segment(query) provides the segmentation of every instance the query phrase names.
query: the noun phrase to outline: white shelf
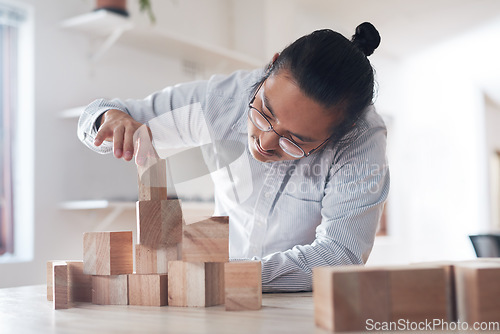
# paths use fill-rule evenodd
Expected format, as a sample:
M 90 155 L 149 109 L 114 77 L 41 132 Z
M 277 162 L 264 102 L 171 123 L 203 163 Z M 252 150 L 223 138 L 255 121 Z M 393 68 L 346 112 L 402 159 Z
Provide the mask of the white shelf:
M 59 118 L 66 119 L 68 119 L 79 118 L 85 108 L 84 106 L 80 106 L 82 107 L 77 107 L 64 110 L 63 111 L 59 113 Z
M 265 62 L 236 51 L 214 45 L 182 36 L 180 34 L 163 31 L 156 28 L 135 28 L 129 19 L 113 13 L 102 10 L 89 13 L 73 18 L 67 20 L 62 23 L 62 27 L 87 34 L 97 37 L 109 37 L 105 44 L 112 44 L 116 42 L 142 50 L 157 53 L 168 56 L 176 57 L 206 65 L 211 65 L 218 69 L 236 70 L 237 69 L 251 69 L 263 66 Z M 111 45 L 106 45 L 106 49 Z
M 65 210 L 86 210 L 107 209 L 111 208 L 112 209 L 118 208 L 123 209 L 136 209 L 136 201 L 121 201 L 99 200 L 82 200 L 80 201 L 68 201 L 60 203 L 59 208 Z M 182 201 L 181 201 L 182 208 L 186 210 L 213 210 L 214 206 L 213 202 Z
M 98 200 L 83 200 L 81 201 L 69 201 L 60 203 L 59 207 L 63 210 L 68 210 L 72 211 L 77 210 L 93 210 L 110 209 L 110 211 L 99 223 L 96 229 L 98 231 L 106 230 L 120 215 L 126 211 L 136 211 L 136 202 L 132 201 L 120 201 Z M 211 202 L 201 202 L 181 201 L 181 204 L 184 217 L 207 217 L 213 215 L 215 203 Z
M 112 210 L 99 222 L 96 228 L 97 231 L 102 231 L 107 229 L 112 223 L 116 221 L 121 214 L 126 211 L 135 211 L 136 206 L 135 202 L 129 201 L 119 201 L 97 200 L 84 200 L 82 201 L 69 201 L 60 203 L 59 207 L 64 210 L 85 210 L 108 209 Z
M 131 209 L 135 209 L 135 202 L 131 201 L 120 201 L 98 200 L 84 200 L 80 201 L 69 201 L 60 203 L 59 207 L 64 210 L 86 210 L 105 209 L 110 208 Z
M 103 10 L 100 10 L 92 12 L 75 17 L 66 20 L 61 23 L 61 27 L 76 30 L 88 34 L 104 37 L 109 35 L 118 29 L 128 30 L 133 28 L 132 22 L 126 17 Z

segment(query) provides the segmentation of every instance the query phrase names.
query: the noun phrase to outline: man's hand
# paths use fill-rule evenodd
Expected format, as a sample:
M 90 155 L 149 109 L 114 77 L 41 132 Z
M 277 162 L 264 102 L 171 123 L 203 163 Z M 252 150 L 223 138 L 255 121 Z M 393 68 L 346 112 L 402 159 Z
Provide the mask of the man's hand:
M 152 140 L 152 134 L 150 129 L 145 125 L 141 125 L 135 132 L 133 136 L 133 140 L 135 156 L 135 161 L 138 168 L 139 175 L 142 175 L 143 171 L 148 169 L 159 161 L 159 157 L 153 145 Z
M 148 127 L 136 121 L 129 115 L 119 110 L 112 109 L 109 110 L 103 115 L 99 129 L 94 142 L 95 146 L 100 146 L 105 141 L 112 141 L 114 156 L 119 159 L 122 158 L 127 161 L 133 160 L 134 152 L 134 135 L 136 135 L 136 131 L 143 127 L 140 133 L 144 133 L 144 128 Z M 149 141 L 151 141 L 151 134 L 149 129 L 148 129 Z M 142 135 L 142 140 L 145 140 L 144 135 Z

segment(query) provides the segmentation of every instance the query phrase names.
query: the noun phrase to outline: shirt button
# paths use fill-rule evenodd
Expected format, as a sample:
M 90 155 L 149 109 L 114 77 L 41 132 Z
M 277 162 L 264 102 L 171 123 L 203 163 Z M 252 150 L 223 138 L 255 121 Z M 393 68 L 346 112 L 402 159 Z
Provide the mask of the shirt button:
M 265 198 L 269 198 L 273 195 L 269 192 L 266 192 L 265 194 Z

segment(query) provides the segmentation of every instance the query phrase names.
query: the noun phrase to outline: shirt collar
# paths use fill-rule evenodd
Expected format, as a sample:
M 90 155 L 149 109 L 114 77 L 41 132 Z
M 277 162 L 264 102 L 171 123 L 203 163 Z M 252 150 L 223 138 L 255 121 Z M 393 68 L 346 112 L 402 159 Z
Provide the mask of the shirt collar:
M 231 129 L 239 133 L 248 133 L 248 129 L 247 125 L 248 119 L 248 104 L 250 100 L 252 94 L 251 89 L 252 85 L 256 82 L 261 79 L 264 74 L 264 69 L 259 69 L 253 71 L 251 75 L 250 87 L 248 89 L 248 94 L 245 94 L 244 100 L 243 102 L 242 113 L 236 122 L 232 125 Z
M 247 125 L 248 119 L 248 106 L 245 104 L 246 107 L 243 112 L 239 119 L 232 125 L 231 129 L 239 133 L 248 133 L 248 129 Z

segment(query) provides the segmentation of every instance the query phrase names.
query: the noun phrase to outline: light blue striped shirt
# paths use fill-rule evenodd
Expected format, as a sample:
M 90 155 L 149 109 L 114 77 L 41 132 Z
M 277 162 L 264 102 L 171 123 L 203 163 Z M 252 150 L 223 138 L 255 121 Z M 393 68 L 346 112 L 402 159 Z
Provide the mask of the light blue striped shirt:
M 348 145 L 337 147 L 330 143 L 320 150 L 299 160 L 262 163 L 253 158 L 248 150 L 247 127 L 248 122 L 247 111 L 252 86 L 261 78 L 262 69 L 251 72 L 239 71 L 227 76 L 213 76 L 210 80 L 177 85 L 155 93 L 143 100 L 98 100 L 89 105 L 80 118 L 78 132 L 80 139 L 90 148 L 99 153 L 111 153 L 113 144 L 106 142 L 98 148 L 93 144 L 96 133 L 95 120 L 108 109 L 118 109 L 128 113 L 139 122 L 148 124 L 152 130 L 154 144 L 158 149 L 180 147 L 199 147 L 214 183 L 215 195 L 215 215 L 228 215 L 230 219 L 230 258 L 235 259 L 251 258 L 262 260 L 262 275 L 263 291 L 310 291 L 312 287 L 312 267 L 365 263 L 371 251 L 376 231 L 389 190 L 389 174 L 386 158 L 386 126 L 372 106 L 356 124 L 357 134 Z

